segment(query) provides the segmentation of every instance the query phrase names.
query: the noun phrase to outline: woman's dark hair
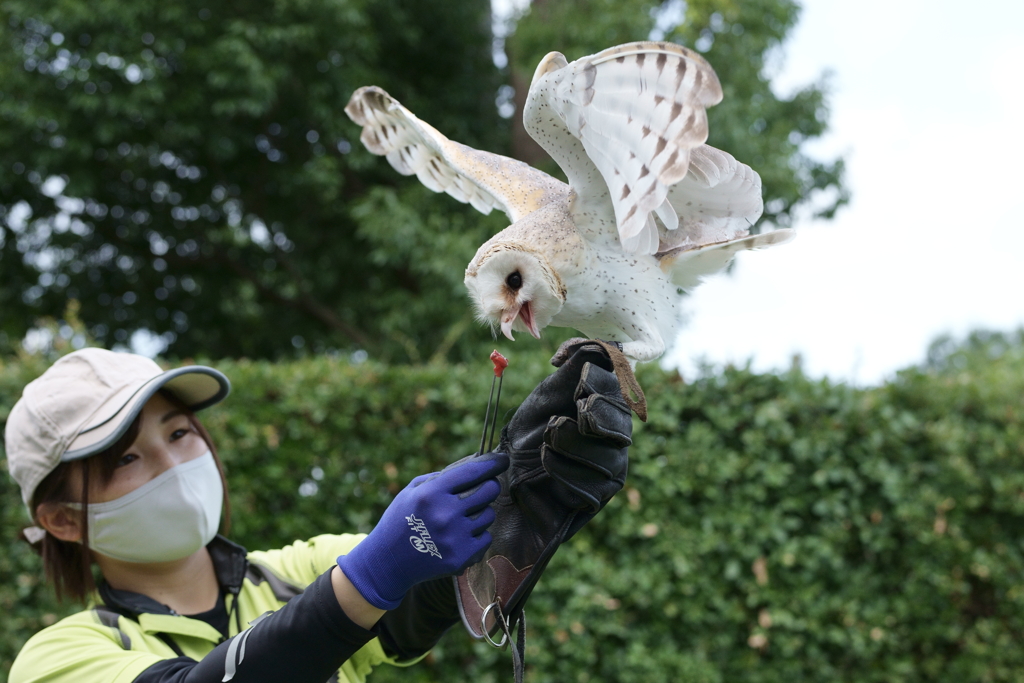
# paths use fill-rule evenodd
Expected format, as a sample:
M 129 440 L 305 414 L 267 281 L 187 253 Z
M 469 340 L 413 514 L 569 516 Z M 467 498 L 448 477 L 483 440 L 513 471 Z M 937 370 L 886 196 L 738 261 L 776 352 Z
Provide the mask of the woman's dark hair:
M 31 511 L 34 518 L 39 505 L 46 503 L 67 503 L 73 500 L 72 486 L 76 469 L 81 473 L 80 508 L 77 512 L 82 533 L 82 542 L 61 541 L 47 532 L 40 542 L 31 546 L 41 555 L 47 580 L 52 583 L 58 600 L 66 599 L 84 603 L 95 587 L 92 569 L 93 557 L 88 545 L 87 507 L 89 500 L 90 480 L 96 478 L 104 485 L 109 483 L 121 458 L 137 438 L 141 427 L 142 417 L 141 412 L 120 439 L 104 451 L 80 460 L 61 463 L 43 479 L 32 496 Z M 227 486 L 222 466 L 211 438 L 194 414 L 178 397 L 162 388 L 158 393 L 186 415 L 192 427 L 200 436 L 212 452 L 221 478 L 224 495 L 221 533 L 227 533 L 230 527 L 230 509 Z

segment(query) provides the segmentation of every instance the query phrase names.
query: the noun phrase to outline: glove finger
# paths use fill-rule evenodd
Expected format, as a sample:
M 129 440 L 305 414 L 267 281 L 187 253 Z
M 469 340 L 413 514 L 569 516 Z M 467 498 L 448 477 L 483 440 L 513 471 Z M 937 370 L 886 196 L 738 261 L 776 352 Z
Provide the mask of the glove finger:
M 475 523 L 471 530 L 471 535 L 477 537 L 491 526 L 496 518 L 496 512 L 493 507 L 487 505 L 469 518 Z
M 507 454 L 499 452 L 491 452 L 461 461 L 454 466 L 451 466 L 442 472 L 441 476 L 445 481 L 437 483 L 447 488 L 448 492 L 455 494 L 464 492 L 489 479 L 493 479 L 508 468 L 509 459 Z
M 628 463 L 625 449 L 620 450 L 618 462 L 612 464 L 611 468 L 594 468 L 590 462 L 585 464 L 578 460 L 560 453 L 545 444 L 543 450 L 542 459 L 545 472 L 554 480 L 561 484 L 562 494 L 558 497 L 564 504 L 574 509 L 589 508 L 591 513 L 595 513 L 622 488 L 625 482 Z
M 471 461 L 476 461 L 484 458 L 488 458 L 492 455 L 488 453 L 482 456 L 477 454 L 470 455 L 448 465 L 442 472 L 459 467 Z M 480 485 L 479 484 L 461 491 L 457 494 L 460 499 L 464 499 L 472 495 L 479 489 Z
M 610 397 L 617 397 L 621 398 L 622 394 L 618 378 L 613 372 L 591 362 L 587 362 L 582 369 L 580 379 L 573 398 L 577 400 L 593 394 L 604 394 Z
M 609 370 L 611 366 L 610 360 L 606 351 L 590 339 L 579 337 L 574 337 L 562 343 L 562 344 L 550 360 L 551 364 L 556 367 L 560 367 L 563 365 L 579 351 L 583 348 L 589 346 L 588 352 L 595 350 L 608 361 Z M 622 342 L 610 341 L 605 342 L 617 347 L 621 352 L 622 348 Z
M 498 496 L 501 490 L 501 486 L 496 479 L 490 479 L 483 482 L 470 491 L 459 494 L 460 504 L 466 511 L 467 516 L 471 515 L 490 505 Z
M 631 445 L 632 421 L 631 413 L 625 403 L 603 394 L 593 394 L 577 402 L 579 421 L 578 426 L 581 434 L 610 441 L 620 447 L 625 447 Z
M 601 508 L 601 499 L 598 494 L 608 487 L 611 480 L 595 470 L 574 465 L 569 465 L 567 460 L 545 446 L 544 451 L 545 470 L 552 480 L 560 482 L 562 491 L 556 495 L 561 504 L 573 509 L 589 508 L 591 512 L 595 512 Z M 614 495 L 620 486 L 616 484 L 608 496 Z
M 580 345 L 587 343 L 589 340 L 583 337 L 574 337 L 562 343 L 559 348 L 550 360 L 551 366 L 560 367 L 573 355 Z
M 608 353 L 601 346 L 591 343 L 582 345 L 578 348 L 566 363 L 561 366 L 557 372 L 569 372 L 573 371 L 581 375 L 587 363 L 589 363 L 609 371 L 613 371 L 614 367 Z
M 604 439 L 581 434 L 575 421 L 568 418 L 554 418 L 545 433 L 545 444 L 552 450 L 578 464 L 583 465 L 599 472 L 607 478 L 615 478 L 624 469 L 627 458 L 625 449 Z
M 408 484 L 408 488 L 414 488 L 419 486 L 440 476 L 442 472 L 432 472 L 417 476 Z
M 611 370 L 613 366 L 603 347 L 591 342 L 586 342 L 576 346 L 562 346 L 570 355 L 556 371 L 543 380 L 526 399 L 502 431 L 502 449 L 511 451 L 538 449 L 542 441 L 542 435 L 550 416 L 565 416 L 575 418 L 577 414 L 576 395 L 585 366 L 590 363 L 596 367 Z

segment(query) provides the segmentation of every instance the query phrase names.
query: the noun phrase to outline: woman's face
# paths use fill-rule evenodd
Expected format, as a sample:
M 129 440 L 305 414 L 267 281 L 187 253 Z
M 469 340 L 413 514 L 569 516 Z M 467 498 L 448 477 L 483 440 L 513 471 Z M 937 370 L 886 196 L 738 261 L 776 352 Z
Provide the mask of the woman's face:
M 139 433 L 136 439 L 120 458 L 110 481 L 106 484 L 95 480 L 90 481 L 89 503 L 101 503 L 116 499 L 132 491 L 171 468 L 197 458 L 206 453 L 209 448 L 199 433 L 195 431 L 185 412 L 177 408 L 161 395 L 157 393 L 144 405 Z

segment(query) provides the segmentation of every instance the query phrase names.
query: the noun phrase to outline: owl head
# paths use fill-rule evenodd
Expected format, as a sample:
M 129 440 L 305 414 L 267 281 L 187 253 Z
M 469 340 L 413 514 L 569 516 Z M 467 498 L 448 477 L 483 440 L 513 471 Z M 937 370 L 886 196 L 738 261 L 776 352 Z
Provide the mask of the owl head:
M 500 330 L 508 339 L 513 340 L 512 331 L 527 332 L 536 338 L 540 338 L 540 332 L 561 309 L 566 297 L 566 288 L 543 254 L 523 244 L 514 242 L 485 243 L 467 269 L 464 281 L 477 312 L 478 319 Z

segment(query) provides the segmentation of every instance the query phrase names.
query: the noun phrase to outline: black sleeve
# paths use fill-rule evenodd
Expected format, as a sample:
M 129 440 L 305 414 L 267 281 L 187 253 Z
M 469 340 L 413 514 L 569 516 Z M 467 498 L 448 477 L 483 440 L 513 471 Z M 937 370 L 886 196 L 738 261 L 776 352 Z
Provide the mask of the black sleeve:
M 135 679 L 135 683 L 255 683 L 287 681 L 297 683 L 324 683 L 359 649 L 376 636 L 376 631 L 365 630 L 350 620 L 340 606 L 335 596 L 329 570 L 282 608 L 261 618 L 249 629 L 220 644 L 199 662 L 186 657 L 164 660 L 146 669 Z M 225 676 L 233 669 L 234 676 Z
M 439 641 L 446 631 L 460 619 L 452 578 L 447 576 L 414 585 L 397 608 L 386 613 L 378 623 L 379 637 L 386 653 L 401 660 L 413 659 L 427 652 Z

